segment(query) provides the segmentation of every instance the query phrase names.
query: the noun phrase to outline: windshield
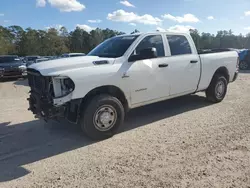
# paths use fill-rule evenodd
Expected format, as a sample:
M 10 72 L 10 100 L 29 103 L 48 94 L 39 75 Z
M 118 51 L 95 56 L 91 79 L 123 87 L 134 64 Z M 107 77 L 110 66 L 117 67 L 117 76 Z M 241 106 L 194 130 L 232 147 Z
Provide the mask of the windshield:
M 0 58 L 0 63 L 9 63 L 13 62 L 13 63 L 17 61 L 21 61 L 20 60 L 18 57 L 19 56 L 3 56 L 1 57 Z
M 109 57 L 114 58 L 121 57 L 126 52 L 129 47 L 135 40 L 139 35 L 133 35 L 129 36 L 126 36 L 114 37 L 105 41 L 92 50 L 88 55 L 89 56 Z

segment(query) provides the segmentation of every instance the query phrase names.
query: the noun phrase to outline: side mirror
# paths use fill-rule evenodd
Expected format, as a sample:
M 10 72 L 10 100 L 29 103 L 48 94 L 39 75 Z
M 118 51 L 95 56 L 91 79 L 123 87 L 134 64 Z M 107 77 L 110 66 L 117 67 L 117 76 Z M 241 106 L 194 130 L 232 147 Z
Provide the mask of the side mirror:
M 130 56 L 131 57 L 127 60 L 130 62 L 133 62 L 139 60 L 149 59 L 156 58 L 157 56 L 157 52 L 156 48 L 147 48 L 145 49 L 141 49 L 143 50 L 139 51 L 138 55 L 134 55 Z

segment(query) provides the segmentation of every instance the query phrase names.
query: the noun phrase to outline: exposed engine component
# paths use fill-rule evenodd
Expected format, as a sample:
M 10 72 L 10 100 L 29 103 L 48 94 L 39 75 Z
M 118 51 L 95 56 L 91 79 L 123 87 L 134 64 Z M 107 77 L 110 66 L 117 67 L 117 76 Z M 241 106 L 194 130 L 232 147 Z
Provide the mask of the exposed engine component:
M 64 117 L 66 110 L 66 109 L 69 104 L 65 103 L 64 105 L 57 105 L 59 106 L 54 105 L 54 100 L 68 95 L 69 94 L 74 90 L 75 86 L 73 82 L 70 78 L 61 76 L 55 77 L 48 77 L 42 76 L 39 72 L 32 69 L 28 69 L 28 78 L 29 84 L 31 88 L 30 94 L 30 98 L 28 98 L 30 106 L 29 110 L 31 110 L 36 116 L 37 117 L 43 117 L 45 120 L 50 118 L 57 117 Z

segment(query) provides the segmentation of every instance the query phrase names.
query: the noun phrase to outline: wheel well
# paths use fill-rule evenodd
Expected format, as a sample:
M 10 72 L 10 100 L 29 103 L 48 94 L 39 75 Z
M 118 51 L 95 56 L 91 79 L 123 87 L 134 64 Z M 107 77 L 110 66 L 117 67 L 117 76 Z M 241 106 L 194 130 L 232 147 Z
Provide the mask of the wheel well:
M 121 89 L 115 86 L 107 85 L 108 86 L 104 86 L 98 87 L 92 90 L 86 95 L 85 96 L 82 100 L 81 105 L 81 111 L 85 109 L 84 108 L 91 99 L 92 98 L 97 95 L 104 94 L 108 94 L 115 97 L 120 100 L 124 108 L 125 112 L 128 111 L 128 102 L 125 96 L 125 95 Z
M 226 77 L 228 84 L 229 82 L 229 78 L 230 80 L 229 75 L 229 73 L 227 68 L 225 67 L 222 67 L 218 68 L 214 74 L 214 75 L 219 74 L 225 76 L 225 79 Z

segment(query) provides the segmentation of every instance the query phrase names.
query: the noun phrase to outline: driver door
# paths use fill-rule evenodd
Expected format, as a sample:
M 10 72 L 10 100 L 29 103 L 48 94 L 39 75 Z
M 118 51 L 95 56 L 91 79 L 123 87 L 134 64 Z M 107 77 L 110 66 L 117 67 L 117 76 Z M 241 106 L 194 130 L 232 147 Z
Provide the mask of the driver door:
M 126 62 L 124 66 L 124 75 L 126 75 L 125 81 L 130 89 L 131 101 L 132 106 L 138 106 L 151 103 L 161 98 L 165 98 L 169 96 L 169 92 L 170 86 L 168 80 L 168 67 L 166 63 L 166 59 L 165 54 L 163 39 L 161 34 L 157 35 L 149 35 L 144 37 L 135 48 L 131 55 L 137 55 L 141 50 L 149 48 L 156 48 L 157 52 L 157 57 L 148 59 L 139 60 L 132 62 Z

